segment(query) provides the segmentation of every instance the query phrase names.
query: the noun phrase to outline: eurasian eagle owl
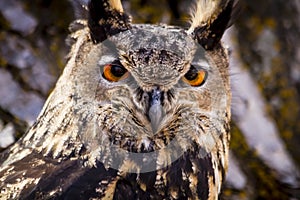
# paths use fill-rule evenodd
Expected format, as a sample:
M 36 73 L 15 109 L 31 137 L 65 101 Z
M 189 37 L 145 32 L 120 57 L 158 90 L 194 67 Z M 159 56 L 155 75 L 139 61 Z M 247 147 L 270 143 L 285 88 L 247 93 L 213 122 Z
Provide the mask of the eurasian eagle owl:
M 26 134 L 20 140 L 0 156 L 0 199 L 179 199 L 218 199 L 222 183 L 227 169 L 229 134 L 230 109 L 231 99 L 228 66 L 228 55 L 220 40 L 224 32 L 231 24 L 231 18 L 236 4 L 236 0 L 198 0 L 189 30 L 171 26 L 159 25 L 131 24 L 129 16 L 124 12 L 120 0 L 91 0 L 86 4 L 78 0 L 74 3 L 81 7 L 81 12 L 85 18 L 76 20 L 71 27 L 73 43 L 65 69 L 36 121 Z

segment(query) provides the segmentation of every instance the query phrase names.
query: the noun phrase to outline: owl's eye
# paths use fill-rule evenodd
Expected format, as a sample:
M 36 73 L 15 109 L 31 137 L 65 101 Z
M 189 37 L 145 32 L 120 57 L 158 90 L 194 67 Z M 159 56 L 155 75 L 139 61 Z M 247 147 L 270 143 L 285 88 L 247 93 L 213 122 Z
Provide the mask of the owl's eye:
M 202 69 L 196 69 L 192 64 L 188 72 L 184 75 L 183 80 L 185 82 L 194 87 L 197 87 L 203 85 L 205 83 L 207 76 L 207 71 L 206 71 Z
M 112 63 L 104 66 L 103 71 L 103 72 L 102 76 L 107 80 L 111 82 L 116 82 L 124 79 L 128 77 L 128 71 L 120 64 L 122 63 Z

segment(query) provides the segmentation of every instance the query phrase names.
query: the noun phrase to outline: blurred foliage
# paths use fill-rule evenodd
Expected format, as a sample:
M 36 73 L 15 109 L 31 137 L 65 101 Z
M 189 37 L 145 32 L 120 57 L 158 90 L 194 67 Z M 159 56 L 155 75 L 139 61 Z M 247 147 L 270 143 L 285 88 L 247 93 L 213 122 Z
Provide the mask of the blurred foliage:
M 300 71 L 300 57 L 299 52 L 300 36 L 299 9 L 299 5 L 297 10 L 296 3 L 280 0 L 275 3 L 272 1 L 257 2 L 259 1 L 247 1 L 247 5 L 238 21 L 236 26 L 238 30 L 239 51 L 243 52 L 241 55 L 245 64 L 249 69 L 253 75 L 266 99 L 269 103 L 268 111 L 276 122 L 280 131 L 282 138 L 298 163 L 300 163 L 300 148 L 298 148 L 300 137 L 300 125 L 299 121 L 300 117 L 300 84 L 299 74 L 297 78 L 293 77 L 294 70 Z M 273 51 L 271 48 L 269 52 L 276 51 L 275 55 L 268 55 L 269 53 L 261 52 L 256 43 L 260 38 L 264 30 L 269 30 L 277 36 L 273 40 Z M 270 65 L 263 65 L 267 59 L 270 59 Z

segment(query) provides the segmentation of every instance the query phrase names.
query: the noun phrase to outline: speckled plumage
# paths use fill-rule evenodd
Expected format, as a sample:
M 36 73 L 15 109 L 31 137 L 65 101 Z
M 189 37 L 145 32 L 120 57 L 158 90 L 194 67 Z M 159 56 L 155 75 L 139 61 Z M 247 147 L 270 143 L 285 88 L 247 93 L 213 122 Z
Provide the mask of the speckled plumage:
M 36 121 L 24 137 L 0 156 L 0 199 L 217 199 L 227 169 L 231 94 L 229 81 L 227 52 L 219 41 L 229 22 L 230 16 L 226 16 L 224 20 L 215 16 L 210 18 L 206 16 L 200 19 L 213 19 L 205 24 L 205 30 L 211 42 L 208 47 L 200 37 L 201 23 L 187 31 L 179 28 L 165 25 L 155 25 L 131 24 L 129 18 L 123 11 L 119 2 L 106 0 L 100 1 L 92 0 L 89 5 L 84 5 L 82 9 L 90 12 L 88 19 L 79 20 L 75 23 L 81 24 L 81 28 L 75 30 L 71 35 L 74 42 L 69 55 L 69 59 L 64 71 Z M 105 80 L 103 75 L 105 66 L 118 60 L 130 75 L 120 81 L 112 82 Z M 182 80 L 192 66 L 207 72 L 207 78 L 201 86 L 192 87 Z M 228 10 L 232 4 L 224 0 L 221 5 L 227 5 L 221 8 L 216 7 L 212 13 L 219 15 Z M 214 22 L 223 23 L 221 30 L 216 31 Z

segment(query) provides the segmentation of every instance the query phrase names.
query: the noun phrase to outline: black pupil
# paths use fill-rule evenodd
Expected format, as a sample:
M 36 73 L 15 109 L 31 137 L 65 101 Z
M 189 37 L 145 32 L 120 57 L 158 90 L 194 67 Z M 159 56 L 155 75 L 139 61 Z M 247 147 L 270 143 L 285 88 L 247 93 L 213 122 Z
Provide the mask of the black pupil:
M 127 70 L 122 66 L 114 64 L 112 64 L 111 68 L 111 72 L 113 75 L 117 77 L 121 77 L 125 74 Z
M 191 66 L 189 70 L 185 75 L 184 77 L 188 80 L 191 81 L 196 79 L 198 74 L 198 70 L 193 66 Z

